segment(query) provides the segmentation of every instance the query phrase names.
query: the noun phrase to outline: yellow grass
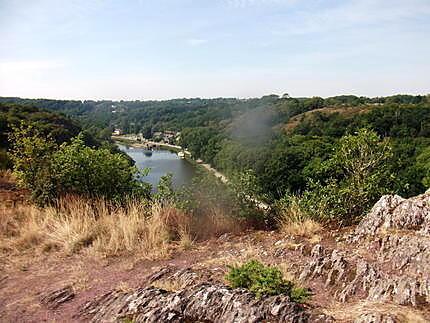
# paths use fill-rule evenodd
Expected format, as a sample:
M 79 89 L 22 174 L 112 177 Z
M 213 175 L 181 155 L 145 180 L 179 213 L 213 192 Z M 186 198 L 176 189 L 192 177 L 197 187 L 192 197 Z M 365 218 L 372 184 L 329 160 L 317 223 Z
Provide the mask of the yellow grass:
M 7 169 L 8 170 L 0 170 L 0 178 L 5 182 L 11 182 L 15 180 L 13 174 L 11 170 Z
M 317 222 L 309 218 L 303 214 L 299 207 L 297 203 L 293 202 L 288 208 L 282 210 L 282 214 L 279 221 L 279 228 L 282 233 L 293 236 L 297 236 L 307 238 L 316 243 L 320 241 L 318 234 L 322 230 L 322 226 Z
M 122 281 L 120 282 L 119 282 L 115 289 L 117 291 L 124 293 L 128 293 L 134 290 L 129 286 L 130 285 L 126 282 Z
M 190 244 L 191 238 L 185 234 L 189 225 L 189 217 L 174 208 L 157 204 L 152 205 L 142 202 L 131 202 L 122 207 L 116 207 L 103 200 L 92 201 L 69 197 L 60 201 L 57 206 L 41 209 L 31 205 L 22 205 L 3 211 L 0 218 L 0 248 L 3 253 L 18 253 L 28 250 L 43 252 L 54 250 L 58 250 L 68 254 L 79 253 L 82 249 L 91 254 L 102 256 L 110 256 L 127 253 L 138 253 L 142 256 L 150 258 L 167 256 L 169 252 L 169 243 L 174 240 L 181 240 L 185 247 Z
M 169 279 L 167 280 L 162 280 L 156 281 L 152 283 L 152 286 L 160 289 L 172 292 L 175 292 L 180 290 L 184 288 L 185 287 L 185 283 L 180 279 Z
M 293 221 L 283 221 L 280 228 L 283 233 L 290 235 L 304 237 L 319 241 L 318 237 L 315 237 L 316 233 L 320 232 L 322 228 L 320 224 L 315 221 L 310 219 L 307 219 L 299 222 Z
M 188 250 L 192 248 L 194 243 L 194 241 L 190 232 L 189 233 L 189 229 L 184 228 L 179 230 L 179 245 L 182 250 Z
M 344 321 L 352 321 L 360 316 L 360 315 L 368 313 L 378 313 L 384 315 L 394 315 L 400 322 L 409 323 L 424 323 L 429 321 L 421 310 L 404 306 L 400 306 L 395 304 L 376 302 L 364 300 L 365 301 L 359 301 L 355 304 L 335 303 L 332 306 L 325 310 L 326 314 L 331 315 L 337 320 Z
M 225 213 L 223 209 L 216 207 L 208 207 L 204 214 L 199 214 L 199 216 L 193 218 L 192 226 L 193 232 L 200 239 L 206 239 L 215 236 L 219 236 L 225 233 L 237 233 L 242 232 L 246 224 L 241 223 L 239 219 L 232 217 Z
M 79 253 L 83 253 L 99 257 L 105 257 L 128 254 L 150 259 L 167 257 L 175 247 L 184 250 L 191 249 L 196 238 L 205 238 L 226 232 L 234 231 L 238 227 L 233 220 L 218 210 L 207 216 L 193 217 L 183 212 L 170 205 L 163 205 L 146 201 L 131 201 L 124 206 L 115 206 L 103 199 L 95 200 L 89 200 L 77 197 L 70 196 L 62 199 L 53 207 L 39 208 L 33 205 L 23 204 L 10 208 L 0 210 L 0 254 L 15 255 L 25 252 L 40 253 L 58 251 L 68 255 Z

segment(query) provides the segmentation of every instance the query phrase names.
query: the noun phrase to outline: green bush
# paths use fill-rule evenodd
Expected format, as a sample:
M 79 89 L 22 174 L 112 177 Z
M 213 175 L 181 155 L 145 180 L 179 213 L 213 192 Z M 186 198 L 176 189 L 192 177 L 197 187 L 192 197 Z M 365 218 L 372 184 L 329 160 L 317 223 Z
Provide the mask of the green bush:
M 11 153 L 11 157 L 13 162 L 13 170 L 20 186 L 30 190 L 32 198 L 37 204 L 44 204 L 51 200 L 55 197 L 55 188 L 54 175 L 52 171 L 52 153 L 58 149 L 57 145 L 50 136 L 43 136 L 38 128 L 34 126 L 22 123 L 19 127 L 14 128 L 9 139 L 13 144 Z
M 103 197 L 111 200 L 120 201 L 132 196 L 149 196 L 151 187 L 147 184 L 140 182 L 138 178 L 139 173 L 136 167 L 131 165 L 128 159 L 121 154 L 112 152 L 106 148 L 91 148 L 85 145 L 81 135 L 77 136 L 69 143 L 64 143 L 59 146 L 48 137 L 43 137 L 39 131 L 31 126 L 24 125 L 15 129 L 11 136 L 13 144 L 12 156 L 15 173 L 20 185 L 30 190 L 33 198 L 39 204 L 46 204 L 52 202 L 59 196 L 70 193 L 92 197 Z
M 372 207 L 375 202 L 383 195 L 392 192 L 396 178 L 388 166 L 389 161 L 392 156 L 390 143 L 386 140 L 381 140 L 375 132 L 367 129 L 361 129 L 358 133 L 342 137 L 336 147 L 334 153 L 330 159 L 322 163 L 317 172 L 325 180 L 317 181 L 309 181 L 307 190 L 302 193 L 299 197 L 288 194 L 278 203 L 286 207 L 292 203 L 298 203 L 300 211 L 307 216 L 318 221 L 330 221 L 334 220 L 344 224 L 349 224 L 355 221 Z
M 122 200 L 124 196 L 149 195 L 150 191 L 150 187 L 137 180 L 138 170 L 135 166 L 131 166 L 128 160 L 122 154 L 112 153 L 109 149 L 103 148 L 96 149 L 85 146 L 80 134 L 69 143 L 62 144 L 59 149 L 53 155 L 53 170 L 57 184 L 57 189 L 60 194 L 72 192 L 78 194 L 97 197 L 102 196 L 108 199 L 117 200 Z
M 292 301 L 304 303 L 311 295 L 308 289 L 297 287 L 295 287 L 293 283 L 284 279 L 282 273 L 278 268 L 267 266 L 255 260 L 252 260 L 239 267 L 231 266 L 226 278 L 232 288 L 245 288 L 251 291 L 259 298 L 262 296 L 270 296 L 282 294 L 287 294 Z
M 429 147 L 425 149 L 424 149 L 422 153 L 417 157 L 417 167 L 424 176 L 423 175 L 422 183 L 426 188 L 430 188 L 430 147 Z

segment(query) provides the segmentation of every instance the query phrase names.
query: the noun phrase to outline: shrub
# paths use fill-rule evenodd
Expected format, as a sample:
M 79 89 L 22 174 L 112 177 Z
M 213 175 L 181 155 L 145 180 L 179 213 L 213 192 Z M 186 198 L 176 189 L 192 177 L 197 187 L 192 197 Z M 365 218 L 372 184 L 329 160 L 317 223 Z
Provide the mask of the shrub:
M 292 301 L 299 303 L 305 303 L 312 295 L 309 289 L 308 288 L 298 287 L 293 287 L 291 290 L 291 292 L 290 297 Z
M 122 200 L 126 196 L 149 196 L 150 192 L 150 187 L 136 178 L 139 172 L 135 166 L 131 166 L 129 162 L 123 155 L 111 152 L 110 150 L 103 148 L 96 149 L 85 146 L 80 134 L 68 144 L 66 143 L 61 145 L 59 150 L 53 154 L 53 167 L 52 167 L 57 185 L 57 193 L 61 195 L 65 193 L 75 193 L 92 197 L 98 197 L 102 196 L 108 199 L 115 200 Z
M 62 195 L 70 193 L 92 197 L 102 197 L 112 200 L 122 201 L 131 196 L 150 196 L 150 186 L 139 181 L 137 168 L 131 165 L 128 159 L 121 154 L 111 152 L 108 148 L 91 148 L 86 146 L 80 134 L 69 143 L 64 143 L 59 146 L 49 137 L 43 136 L 34 126 L 22 124 L 21 127 L 15 128 L 10 138 L 13 143 L 12 157 L 14 165 L 14 172 L 21 186 L 30 190 L 34 201 L 40 204 L 46 204 L 52 202 Z
M 307 190 L 299 196 L 287 195 L 281 201 L 288 206 L 297 206 L 301 213 L 308 217 L 318 221 L 336 221 L 347 224 L 354 222 L 374 204 L 381 195 L 392 192 L 396 179 L 388 167 L 389 161 L 392 156 L 390 143 L 386 140 L 381 140 L 375 132 L 367 129 L 361 129 L 358 133 L 342 137 L 336 147 L 334 153 L 330 159 L 322 163 L 319 172 L 325 180 L 319 181 L 309 181 Z
M 31 125 L 21 124 L 21 127 L 13 128 L 13 132 L 10 135 L 10 140 L 13 144 L 13 148 L 11 153 L 11 157 L 14 165 L 13 170 L 18 182 L 21 186 L 30 190 L 33 200 L 40 204 L 44 204 L 55 197 L 55 192 L 54 178 L 52 170 L 52 153 L 59 148 L 50 136 L 43 137 L 38 129 Z
M 270 296 L 282 294 L 287 294 L 293 302 L 305 302 L 310 296 L 309 291 L 303 288 L 296 288 L 293 283 L 284 279 L 282 273 L 278 268 L 267 266 L 255 260 L 252 260 L 239 267 L 231 266 L 226 278 L 232 288 L 244 288 L 248 289 L 252 292 L 259 298 L 262 296 Z
M 422 153 L 417 157 L 417 166 L 423 175 L 422 183 L 426 188 L 430 188 L 430 147 L 424 149 Z

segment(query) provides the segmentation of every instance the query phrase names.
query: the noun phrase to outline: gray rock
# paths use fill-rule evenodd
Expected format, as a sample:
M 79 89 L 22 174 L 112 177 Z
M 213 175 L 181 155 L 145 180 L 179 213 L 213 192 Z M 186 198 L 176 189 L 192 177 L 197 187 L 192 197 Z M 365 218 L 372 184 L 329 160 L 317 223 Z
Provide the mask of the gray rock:
M 313 258 L 303 270 L 300 279 L 303 281 L 319 277 L 325 280 L 325 286 L 331 286 L 334 291 L 335 298 L 342 302 L 346 302 L 356 295 L 366 295 L 367 300 L 378 301 L 391 301 L 400 305 L 409 305 L 416 306 L 430 303 L 430 279 L 427 274 L 411 276 L 405 275 L 397 275 L 383 271 L 378 264 L 371 263 L 360 257 L 352 257 L 348 260 L 347 253 L 335 250 L 325 256 L 321 256 L 322 253 L 319 247 L 313 251 Z
M 84 305 L 79 312 L 79 318 L 88 319 L 92 322 L 116 322 L 126 319 L 132 319 L 137 322 L 260 322 L 333 322 L 332 318 L 320 313 L 307 312 L 303 306 L 290 301 L 287 295 L 274 296 L 258 299 L 251 293 L 243 289 L 232 289 L 224 285 L 206 284 L 201 284 L 176 292 L 169 292 L 154 288 L 140 288 L 133 292 L 127 293 L 122 293 L 115 291 L 106 294 Z
M 55 309 L 65 302 L 69 301 L 75 297 L 75 294 L 72 287 L 68 285 L 60 289 L 50 291 L 43 295 L 42 296 L 40 300 L 41 304 L 45 305 L 46 306 L 50 309 Z
M 414 230 L 426 235 L 430 234 L 430 193 L 428 190 L 426 193 L 408 199 L 404 199 L 396 195 L 388 195 L 384 196 L 376 203 L 372 209 L 357 226 L 353 239 L 355 241 L 365 236 L 374 235 L 379 231 L 386 229 L 397 229 Z
M 397 318 L 392 315 L 388 314 L 374 313 L 367 313 L 360 315 L 356 320 L 355 318 L 354 323 L 395 323 L 400 321 Z

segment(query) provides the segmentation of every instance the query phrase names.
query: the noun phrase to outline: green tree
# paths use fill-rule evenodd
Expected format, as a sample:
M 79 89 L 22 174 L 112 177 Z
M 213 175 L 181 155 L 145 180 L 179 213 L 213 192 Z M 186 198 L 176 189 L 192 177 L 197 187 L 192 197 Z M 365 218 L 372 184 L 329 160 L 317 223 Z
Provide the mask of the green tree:
M 52 168 L 57 184 L 57 194 L 75 193 L 93 197 L 97 197 L 102 196 L 109 199 L 117 200 L 121 200 L 126 196 L 149 196 L 150 191 L 150 187 L 144 183 L 140 182 L 137 177 L 139 173 L 136 167 L 130 165 L 129 161 L 120 154 L 113 153 L 108 149 L 102 148 L 96 149 L 85 146 L 84 142 L 80 134 L 78 137 L 74 138 L 70 144 L 65 143 L 61 145 L 59 150 L 53 154 L 53 164 Z
M 422 173 L 424 175 L 422 179 L 422 183 L 426 188 L 430 188 L 430 147 L 427 147 L 427 148 L 423 150 L 419 156 L 417 158 L 417 167 Z
M 38 204 L 45 204 L 51 202 L 61 195 L 70 193 L 93 197 L 103 197 L 114 200 L 119 201 L 131 196 L 147 197 L 150 193 L 150 185 L 139 181 L 139 175 L 146 175 L 139 173 L 136 167 L 131 165 L 128 159 L 121 154 L 115 153 L 106 148 L 91 148 L 86 146 L 81 135 L 75 138 L 69 143 L 64 143 L 59 146 L 49 137 L 42 136 L 39 130 L 31 125 L 23 124 L 19 127 L 15 128 L 10 137 L 13 143 L 12 158 L 14 165 L 14 172 L 21 186 L 30 190 L 33 198 Z
M 327 161 L 322 163 L 319 170 L 323 175 L 319 176 L 325 180 L 309 183 L 310 189 L 304 192 L 300 204 L 301 209 L 306 213 L 319 220 L 336 220 L 342 223 L 349 223 L 353 222 L 373 205 L 381 195 L 392 192 L 395 185 L 396 178 L 388 166 L 392 153 L 391 145 L 388 140 L 381 140 L 373 130 L 361 129 L 355 134 L 342 137 L 336 147 L 333 156 Z
M 52 199 L 55 195 L 55 186 L 54 175 L 52 171 L 52 154 L 58 147 L 54 141 L 48 136 L 44 138 L 38 129 L 31 125 L 23 123 L 22 122 L 20 126 L 13 128 L 13 132 L 9 136 L 13 146 L 11 153 L 11 157 L 13 162 L 13 169 L 19 184 L 23 187 L 30 190 L 33 198 L 38 204 L 43 204 Z

